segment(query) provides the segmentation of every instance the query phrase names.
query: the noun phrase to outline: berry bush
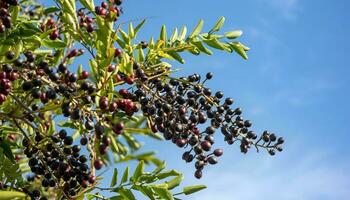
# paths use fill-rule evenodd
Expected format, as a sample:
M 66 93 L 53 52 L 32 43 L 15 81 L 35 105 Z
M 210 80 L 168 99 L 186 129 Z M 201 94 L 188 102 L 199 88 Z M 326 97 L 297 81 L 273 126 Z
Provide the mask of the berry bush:
M 259 150 L 264 148 L 271 156 L 282 150 L 283 138 L 267 131 L 257 135 L 251 128 L 252 123 L 242 117 L 242 109 L 234 106 L 234 100 L 220 91 L 213 91 L 204 84 L 213 78 L 213 73 L 201 74 L 194 74 L 184 77 L 177 77 L 171 64 L 175 62 L 185 63 L 181 55 L 185 53 L 196 55 L 204 54 L 212 55 L 212 49 L 235 53 L 246 59 L 249 48 L 235 40 L 243 33 L 237 30 L 219 34 L 225 20 L 222 16 L 209 32 L 202 32 L 203 23 L 202 19 L 189 34 L 185 25 L 181 30 L 176 29 L 168 37 L 165 25 L 161 29 L 159 37 L 140 41 L 135 38 L 146 20 L 140 21 L 134 28 L 133 23 L 126 24 L 117 22 L 122 15 L 122 0 L 106 1 L 97 6 L 90 0 L 52 0 L 55 6 L 45 7 L 33 0 L 2 0 L 0 4 L 0 155 L 0 199 L 134 199 L 142 195 L 150 199 L 172 199 L 193 193 L 205 188 L 204 184 L 177 189 L 184 175 L 175 170 L 165 170 L 165 162 L 158 160 L 153 152 L 139 152 L 142 147 L 139 135 L 160 140 L 166 140 L 183 150 L 178 157 L 188 163 L 194 163 L 194 177 L 200 179 L 204 173 L 205 166 L 218 164 L 218 158 L 224 154 L 220 147 L 214 147 L 215 139 L 223 139 L 229 146 L 237 142 L 241 152 L 246 153 L 251 149 Z M 106 188 L 100 185 L 103 175 L 97 171 L 115 167 L 110 186 Z M 121 174 L 118 163 L 138 160 L 138 164 L 131 174 L 128 166 Z M 73 61 L 81 55 L 89 59 L 89 66 L 83 66 Z M 110 191 L 111 197 L 102 197 L 99 191 Z M 154 165 L 154 170 L 148 172 L 144 170 L 145 165 Z

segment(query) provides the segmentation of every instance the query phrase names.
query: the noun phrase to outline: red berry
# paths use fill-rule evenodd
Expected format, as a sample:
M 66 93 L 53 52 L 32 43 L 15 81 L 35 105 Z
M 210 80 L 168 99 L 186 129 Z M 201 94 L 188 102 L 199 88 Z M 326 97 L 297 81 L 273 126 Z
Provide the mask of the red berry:
M 81 75 L 81 79 L 85 79 L 89 77 L 89 72 L 87 71 L 83 71 Z
M 126 97 L 128 94 L 129 93 L 127 89 L 120 89 L 119 92 L 120 95 L 124 97 Z
M 112 72 L 115 71 L 116 68 L 115 65 L 109 65 L 107 70 L 108 72 Z
M 103 162 L 101 160 L 97 159 L 94 161 L 94 166 L 96 170 L 100 170 L 103 166 Z
M 120 57 L 122 54 L 122 50 L 118 48 L 115 48 L 115 52 L 114 57 Z
M 134 76 L 130 76 L 125 78 L 125 82 L 129 84 L 133 84 L 135 79 Z
M 214 155 L 218 157 L 222 156 L 223 154 L 223 150 L 221 149 L 217 149 L 214 151 Z

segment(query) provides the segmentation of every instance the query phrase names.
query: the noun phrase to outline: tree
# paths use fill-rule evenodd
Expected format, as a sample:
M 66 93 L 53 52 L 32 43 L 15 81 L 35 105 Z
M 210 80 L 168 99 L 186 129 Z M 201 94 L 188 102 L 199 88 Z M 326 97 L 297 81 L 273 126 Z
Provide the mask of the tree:
M 0 61 L 2 69 L 0 73 L 0 199 L 135 199 L 135 195 L 143 195 L 151 199 L 177 199 L 206 188 L 202 185 L 192 186 L 176 189 L 183 177 L 181 173 L 175 170 L 165 170 L 165 163 L 156 158 L 153 152 L 138 153 L 142 146 L 135 137 L 141 135 L 159 140 L 168 140 L 186 151 L 182 155 L 183 161 L 195 163 L 194 177 L 201 178 L 203 169 L 208 164 L 215 164 L 224 151 L 212 148 L 215 132 L 221 132 L 227 144 L 240 143 L 240 151 L 245 154 L 252 147 L 258 151 L 261 147 L 273 156 L 276 151 L 282 151 L 283 138 L 265 131 L 260 137 L 250 130 L 251 122 L 241 117 L 242 112 L 240 108 L 232 108 L 233 98 L 224 98 L 222 91 L 212 92 L 204 83 L 212 78 L 213 74 L 209 72 L 203 77 L 197 74 L 193 74 L 186 77 L 174 77 L 171 72 L 177 71 L 171 65 L 172 61 L 185 63 L 181 55 L 185 53 L 211 55 L 213 49 L 236 53 L 246 60 L 249 48 L 234 40 L 241 35 L 241 31 L 218 33 L 224 22 L 224 17 L 221 17 L 209 32 L 202 32 L 203 19 L 188 35 L 186 25 L 181 30 L 175 29 L 170 36 L 167 35 L 166 26 L 162 26 L 159 37 L 137 43 L 136 37 L 146 20 L 141 21 L 136 25 L 119 23 L 118 19 L 121 14 L 121 0 L 105 2 L 95 7 L 93 0 L 54 0 L 55 6 L 45 7 L 32 0 L 24 0 L 19 3 L 15 0 L 2 0 L 0 4 Z M 107 165 L 116 167 L 109 188 L 102 188 L 99 184 L 102 177 L 97 175 L 97 171 L 102 169 Z M 121 173 L 117 163 L 132 161 L 140 161 L 131 173 L 128 167 Z M 71 69 L 77 64 L 73 61 L 84 54 L 89 58 L 89 68 L 79 65 L 76 70 Z M 99 190 L 109 190 L 112 197 L 103 197 L 95 192 Z M 153 165 L 155 170 L 147 172 L 144 169 L 145 165 Z

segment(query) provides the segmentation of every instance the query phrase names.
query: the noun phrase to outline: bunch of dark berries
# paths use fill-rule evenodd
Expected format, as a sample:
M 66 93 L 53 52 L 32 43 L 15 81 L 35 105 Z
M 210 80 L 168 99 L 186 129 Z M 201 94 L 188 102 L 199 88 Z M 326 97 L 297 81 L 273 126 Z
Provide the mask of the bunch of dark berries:
M 86 188 L 91 184 L 92 184 L 97 180 L 91 173 L 90 168 L 87 162 L 90 159 L 86 156 L 80 154 L 81 149 L 81 145 L 73 145 L 73 138 L 68 135 L 66 131 L 63 129 L 56 134 L 50 137 L 46 138 L 42 135 L 36 132 L 35 141 L 31 141 L 27 138 L 23 139 L 22 143 L 25 148 L 23 153 L 29 158 L 28 165 L 30 166 L 32 173 L 34 173 L 35 177 L 41 180 L 41 186 L 44 188 L 62 188 L 66 197 L 74 197 L 81 189 Z M 34 199 L 36 199 L 43 195 L 41 193 L 38 189 L 27 192 Z M 29 181 L 34 180 L 30 176 Z M 81 144 L 86 146 L 86 143 Z
M 195 74 L 180 78 L 174 78 L 166 76 L 161 76 L 148 80 L 142 69 L 136 69 L 136 76 L 144 80 L 136 82 L 137 89 L 134 93 L 138 102 L 141 104 L 141 110 L 151 123 L 154 132 L 160 131 L 166 140 L 170 140 L 180 148 L 188 148 L 189 150 L 184 153 L 182 157 L 186 162 L 191 162 L 196 158 L 195 167 L 198 170 L 194 173 L 196 178 L 201 178 L 203 168 L 208 164 L 217 164 L 217 158 L 223 154 L 222 149 L 217 149 L 213 150 L 215 132 L 219 131 L 224 135 L 225 141 L 229 144 L 236 142 L 240 142 L 240 148 L 242 153 L 246 153 L 250 147 L 265 148 L 271 155 L 275 154 L 276 150 L 282 151 L 283 138 L 277 138 L 275 134 L 265 131 L 259 138 L 254 132 L 249 129 L 252 123 L 241 116 L 242 112 L 241 108 L 230 108 L 234 101 L 232 98 L 224 98 L 224 94 L 220 91 L 213 93 L 211 89 L 204 86 L 205 82 L 213 77 L 213 73 L 207 73 L 205 78 L 202 82 L 201 75 Z
M 12 87 L 12 81 L 15 81 L 19 76 L 17 72 L 13 70 L 12 66 L 9 64 L 3 64 L 2 66 L 2 70 L 0 73 L 0 104 L 1 104 L 6 100 L 7 96 L 10 92 Z M 7 52 L 6 56 L 8 60 L 9 59 L 12 59 L 14 55 L 14 53 L 12 52 Z

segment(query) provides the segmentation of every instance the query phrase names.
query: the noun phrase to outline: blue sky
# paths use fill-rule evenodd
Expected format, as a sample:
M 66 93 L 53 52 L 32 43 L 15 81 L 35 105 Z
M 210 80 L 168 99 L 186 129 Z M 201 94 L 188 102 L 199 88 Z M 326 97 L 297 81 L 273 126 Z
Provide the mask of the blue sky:
M 217 52 L 212 57 L 204 56 L 197 57 L 186 55 L 186 64 L 178 67 L 185 68 L 180 74 L 215 72 L 215 77 L 208 85 L 216 90 L 221 90 L 236 100 L 236 105 L 243 108 L 245 118 L 252 119 L 255 130 L 260 131 L 267 129 L 284 136 L 287 140 L 283 152 L 274 157 L 269 156 L 264 152 L 257 154 L 253 150 L 246 155 L 241 154 L 237 145 L 229 146 L 224 144 L 221 137 L 216 138 L 216 147 L 223 146 L 225 151 L 218 165 L 207 167 L 201 180 L 195 180 L 193 176 L 194 167 L 181 161 L 182 150 L 169 143 L 146 140 L 145 149 L 152 150 L 157 149 L 160 158 L 166 160 L 169 166 L 183 172 L 185 176 L 184 185 L 193 184 L 206 184 L 208 189 L 185 199 L 198 200 L 258 200 L 262 199 L 279 200 L 346 200 L 350 198 L 350 175 L 349 171 L 350 163 L 348 144 L 350 140 L 349 131 L 350 93 L 349 95 L 350 73 L 348 57 L 350 50 L 350 27 L 347 22 L 350 16 L 348 10 L 350 2 L 346 0 L 248 0 L 244 1 L 232 0 L 204 1 L 194 0 L 180 0 L 176 1 L 164 0 L 142 1 L 126 0 L 123 6 L 124 13 L 119 22 L 144 18 L 148 19 L 147 24 L 139 36 L 139 40 L 148 40 L 151 35 L 158 36 L 161 25 L 166 23 L 168 31 L 177 26 L 186 25 L 193 28 L 200 18 L 205 19 L 205 27 L 208 31 L 220 16 L 226 16 L 226 23 L 223 30 L 241 29 L 245 32 L 241 40 L 251 48 L 247 62 L 235 55 Z

